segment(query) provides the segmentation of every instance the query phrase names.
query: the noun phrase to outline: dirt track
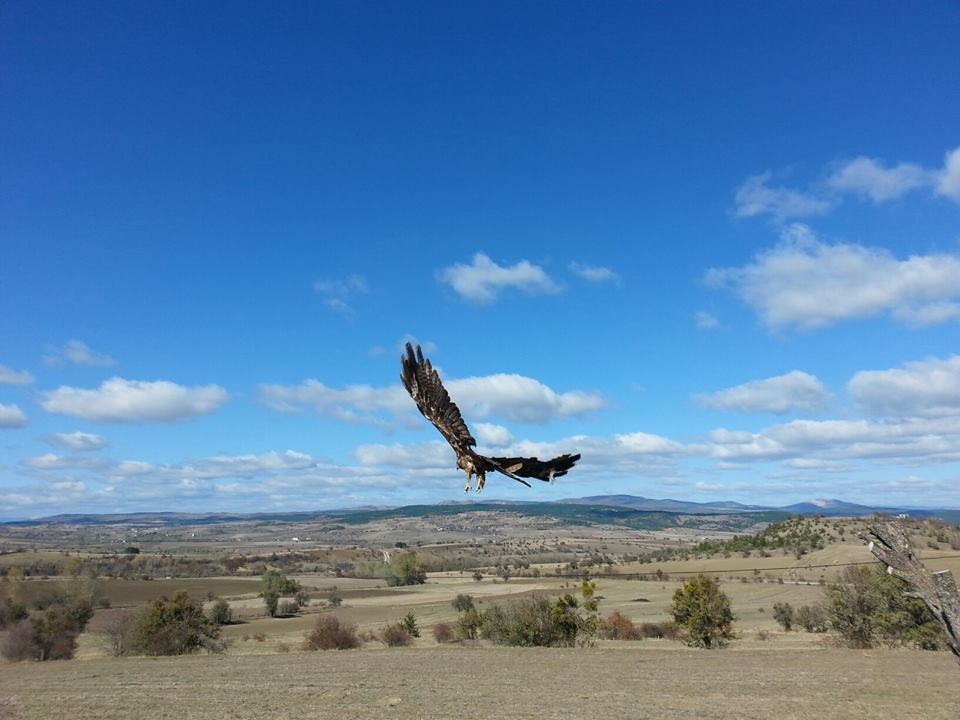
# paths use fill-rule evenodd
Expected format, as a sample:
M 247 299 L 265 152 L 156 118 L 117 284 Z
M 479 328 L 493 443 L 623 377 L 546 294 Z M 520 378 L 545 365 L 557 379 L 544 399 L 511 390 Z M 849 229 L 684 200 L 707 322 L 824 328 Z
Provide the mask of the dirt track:
M 912 651 L 811 650 L 786 652 L 775 649 L 699 651 L 648 641 L 596 649 L 522 649 L 487 647 L 425 647 L 244 656 L 104 659 L 37 664 L 27 663 L 0 666 L 0 718 L 50 720 L 84 718 L 104 720 L 231 718 L 236 719 L 370 718 L 507 720 L 533 718 L 682 718 L 812 720 L 895 717 L 899 720 L 955 720 L 960 714 L 960 669 L 949 654 Z

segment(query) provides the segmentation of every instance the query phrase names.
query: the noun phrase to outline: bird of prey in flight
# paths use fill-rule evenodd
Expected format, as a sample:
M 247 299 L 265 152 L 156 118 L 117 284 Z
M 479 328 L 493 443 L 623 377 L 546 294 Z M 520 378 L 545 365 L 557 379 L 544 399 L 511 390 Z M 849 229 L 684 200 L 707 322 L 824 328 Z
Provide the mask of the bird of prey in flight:
M 415 350 L 411 344 L 406 343 L 406 354 L 401 357 L 401 379 L 406 389 L 413 399 L 422 415 L 436 427 L 455 451 L 457 458 L 457 466 L 465 472 L 467 479 L 465 491 L 470 491 L 472 477 L 476 475 L 476 491 L 480 492 L 484 486 L 487 472 L 497 471 L 529 487 L 525 477 L 552 483 L 556 478 L 565 475 L 582 456 L 578 454 L 565 454 L 546 461 L 541 461 L 535 457 L 488 457 L 475 452 L 476 441 L 470 432 L 456 404 L 451 400 L 436 371 L 424 356 L 418 344 Z

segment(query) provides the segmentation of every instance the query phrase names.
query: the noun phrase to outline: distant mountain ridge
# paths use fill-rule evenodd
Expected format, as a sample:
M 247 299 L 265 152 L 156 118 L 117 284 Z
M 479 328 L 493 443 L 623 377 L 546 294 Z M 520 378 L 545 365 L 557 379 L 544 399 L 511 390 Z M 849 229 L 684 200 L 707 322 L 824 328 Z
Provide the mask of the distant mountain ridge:
M 817 499 L 785 506 L 748 505 L 733 501 L 715 501 L 702 503 L 665 498 L 656 499 L 624 494 L 613 494 L 563 499 L 551 502 L 533 501 L 483 501 L 469 500 L 446 502 L 438 504 L 387 507 L 381 506 L 365 506 L 332 510 L 246 513 L 211 512 L 207 513 L 153 512 L 115 513 L 111 514 L 81 513 L 62 514 L 29 520 L 10 521 L 0 524 L 18 526 L 53 524 L 86 525 L 112 525 L 123 524 L 165 526 L 213 524 L 235 522 L 298 522 L 379 516 L 383 517 L 440 514 L 445 515 L 461 512 L 503 510 L 529 511 L 538 515 L 548 514 L 552 506 L 558 516 L 570 516 L 575 506 L 588 506 L 594 517 L 602 516 L 604 507 L 612 517 L 622 512 L 681 515 L 731 515 L 769 513 L 792 515 L 854 516 L 859 517 L 882 513 L 893 515 L 904 513 L 917 517 L 937 517 L 952 522 L 960 522 L 960 509 L 883 506 L 867 506 L 836 499 Z

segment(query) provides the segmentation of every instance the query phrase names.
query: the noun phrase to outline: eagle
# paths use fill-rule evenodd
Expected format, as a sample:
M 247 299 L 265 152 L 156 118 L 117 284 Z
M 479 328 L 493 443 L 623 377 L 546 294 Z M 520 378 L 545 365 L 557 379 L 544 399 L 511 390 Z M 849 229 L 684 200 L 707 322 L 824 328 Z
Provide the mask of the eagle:
M 408 341 L 405 354 L 401 358 L 401 380 L 422 415 L 435 426 L 455 451 L 457 458 L 457 466 L 466 473 L 465 493 L 470 491 L 472 477 L 476 475 L 476 491 L 480 492 L 484 488 L 487 472 L 499 472 L 529 487 L 525 477 L 552 483 L 556 478 L 565 475 L 582 456 L 578 454 L 565 454 L 543 462 L 535 457 L 490 457 L 481 455 L 474 449 L 477 444 L 461 415 L 459 408 L 450 398 L 437 373 L 418 345 L 415 349 Z

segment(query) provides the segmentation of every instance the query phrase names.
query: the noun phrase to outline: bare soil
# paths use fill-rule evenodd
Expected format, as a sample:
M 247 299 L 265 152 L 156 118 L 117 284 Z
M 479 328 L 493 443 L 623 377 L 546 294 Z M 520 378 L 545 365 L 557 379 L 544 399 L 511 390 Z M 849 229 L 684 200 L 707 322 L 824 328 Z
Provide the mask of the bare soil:
M 960 670 L 950 654 L 914 651 L 817 649 L 783 652 L 783 648 L 701 651 L 655 640 L 604 647 L 566 650 L 449 646 L 247 655 L 103 659 L 67 662 L 6 664 L 0 667 L 0 718 L 11 720 L 96 718 L 102 720 L 233 718 L 238 719 L 383 718 L 486 720 L 570 718 L 656 718 L 816 720 L 895 717 L 899 720 L 955 720 L 960 714 Z

